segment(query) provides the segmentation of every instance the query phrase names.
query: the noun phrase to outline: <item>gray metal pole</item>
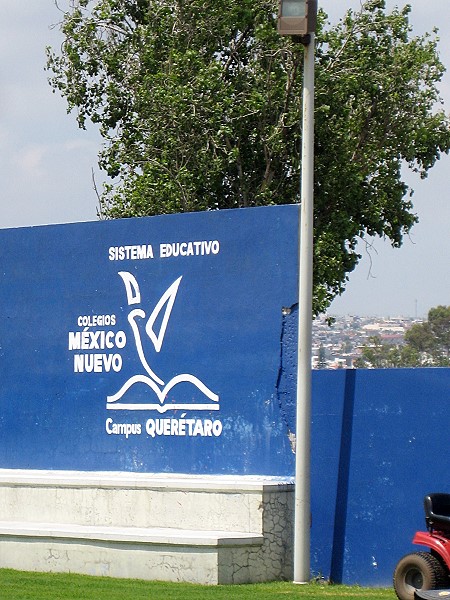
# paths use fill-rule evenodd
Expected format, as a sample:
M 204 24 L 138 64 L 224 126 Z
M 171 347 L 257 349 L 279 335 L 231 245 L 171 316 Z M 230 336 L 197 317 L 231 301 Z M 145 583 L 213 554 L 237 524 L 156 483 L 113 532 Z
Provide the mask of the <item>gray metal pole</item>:
M 310 490 L 310 438 L 311 416 L 311 365 L 312 343 L 312 305 L 313 283 L 313 200 L 314 164 L 314 33 L 310 33 L 310 44 L 305 46 L 304 63 L 301 180 L 300 233 L 299 262 L 299 313 L 296 432 L 295 516 L 294 535 L 294 583 L 307 583 L 310 579 L 310 533 L 311 513 Z

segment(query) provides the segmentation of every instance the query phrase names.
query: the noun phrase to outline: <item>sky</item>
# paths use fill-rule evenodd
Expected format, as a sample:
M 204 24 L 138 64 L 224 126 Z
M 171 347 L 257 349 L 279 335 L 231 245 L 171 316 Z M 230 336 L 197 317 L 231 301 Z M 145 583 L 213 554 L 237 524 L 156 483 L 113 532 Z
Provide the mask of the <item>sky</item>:
M 102 141 L 93 126 L 84 131 L 78 129 L 74 113 L 67 115 L 65 100 L 53 92 L 47 81 L 45 46 L 57 47 L 62 42 L 58 29 L 51 26 L 61 19 L 54 0 L 0 0 L 0 178 L 0 227 L 5 228 L 97 220 L 97 198 L 93 185 L 93 176 L 100 190 L 103 177 L 97 165 L 97 156 Z M 450 157 L 445 155 L 424 180 L 408 175 L 407 182 L 416 190 L 412 200 L 420 220 L 400 249 L 392 249 L 387 241 L 375 239 L 370 249 L 361 248 L 362 262 L 351 275 L 345 293 L 333 302 L 328 313 L 339 315 L 426 317 L 429 308 L 441 304 L 450 305 L 450 203 L 449 199 Z M 415 33 L 421 34 L 438 25 L 441 39 L 440 52 L 442 61 L 450 70 L 450 33 L 449 0 L 409 0 L 412 7 L 411 22 Z M 328 14 L 332 22 L 339 20 L 346 8 L 358 8 L 360 0 L 319 0 L 319 4 Z M 446 74 L 440 90 L 450 112 L 450 73 Z M 387 0 L 388 8 L 407 3 Z

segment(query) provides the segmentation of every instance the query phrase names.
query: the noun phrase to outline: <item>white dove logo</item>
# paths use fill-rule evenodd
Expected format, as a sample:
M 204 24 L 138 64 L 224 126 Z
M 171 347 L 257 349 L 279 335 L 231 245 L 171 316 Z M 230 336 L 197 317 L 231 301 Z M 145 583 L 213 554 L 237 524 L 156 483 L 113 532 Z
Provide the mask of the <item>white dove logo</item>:
M 153 371 L 145 356 L 139 328 L 136 319 L 140 318 L 145 319 L 146 315 L 145 311 L 139 307 L 130 311 L 128 318 L 133 334 L 139 359 L 147 375 L 139 374 L 130 377 L 114 395 L 107 397 L 107 408 L 113 410 L 156 410 L 161 413 L 174 409 L 209 410 L 219 410 L 219 396 L 211 391 L 203 382 L 193 375 L 184 373 L 176 376 L 166 383 Z M 162 348 L 167 327 L 181 280 L 181 276 L 169 286 L 151 313 L 146 325 L 145 330 L 158 354 Z M 198 388 L 213 404 L 177 404 L 163 405 L 169 392 L 178 384 L 184 382 L 189 382 Z M 143 404 L 134 404 L 118 402 L 135 383 L 143 383 L 152 389 L 158 398 L 159 403 Z M 141 296 L 138 282 L 131 273 L 123 271 L 118 273 L 124 282 L 129 306 L 141 304 Z M 158 334 L 154 329 L 156 320 L 164 309 L 164 312 Z

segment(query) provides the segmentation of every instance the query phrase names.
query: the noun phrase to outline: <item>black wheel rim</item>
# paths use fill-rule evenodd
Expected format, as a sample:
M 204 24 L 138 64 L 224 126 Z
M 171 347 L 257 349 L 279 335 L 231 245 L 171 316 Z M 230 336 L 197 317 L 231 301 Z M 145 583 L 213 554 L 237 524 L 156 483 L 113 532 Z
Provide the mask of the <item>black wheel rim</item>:
M 415 589 L 422 589 L 423 585 L 423 577 L 422 573 L 419 569 L 415 568 L 410 568 L 405 575 L 405 581 L 406 585 Z

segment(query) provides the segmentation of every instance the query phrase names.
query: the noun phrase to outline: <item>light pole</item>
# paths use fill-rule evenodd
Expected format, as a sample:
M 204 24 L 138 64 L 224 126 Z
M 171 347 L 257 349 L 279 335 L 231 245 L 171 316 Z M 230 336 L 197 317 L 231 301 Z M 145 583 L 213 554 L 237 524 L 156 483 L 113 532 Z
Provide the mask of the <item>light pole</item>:
M 294 550 L 294 583 L 307 583 L 310 578 L 310 536 L 311 514 L 310 485 L 310 455 L 312 321 L 313 271 L 313 223 L 314 147 L 314 35 L 316 27 L 317 9 L 317 0 L 279 0 L 278 32 L 282 35 L 288 35 L 305 46 L 303 85 L 302 147 L 301 166 L 300 242 L 299 253 L 299 316 L 296 421 L 296 462 L 295 485 Z

